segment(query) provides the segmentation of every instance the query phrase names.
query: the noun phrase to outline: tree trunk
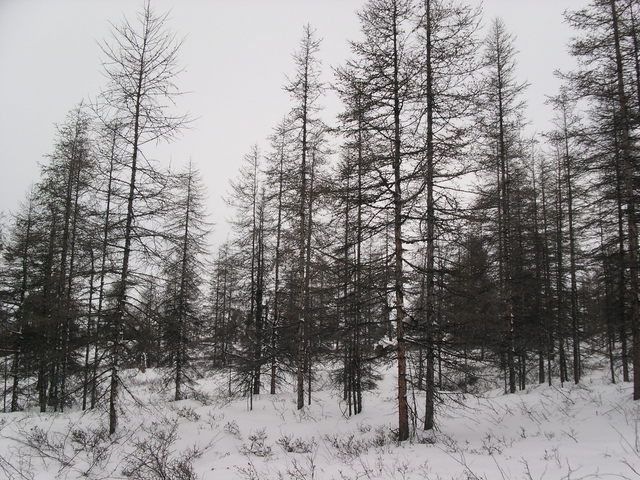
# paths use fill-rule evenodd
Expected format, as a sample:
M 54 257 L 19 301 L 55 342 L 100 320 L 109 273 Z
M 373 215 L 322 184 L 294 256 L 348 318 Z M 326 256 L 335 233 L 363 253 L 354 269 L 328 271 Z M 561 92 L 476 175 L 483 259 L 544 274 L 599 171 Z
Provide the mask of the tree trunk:
M 296 382 L 297 388 L 297 408 L 302 409 L 305 403 L 304 390 L 306 355 L 306 323 L 307 312 L 305 311 L 306 301 L 305 295 L 306 291 L 306 257 L 306 234 L 307 222 L 306 218 L 307 198 L 307 143 L 308 101 L 309 47 L 308 40 L 305 44 L 304 71 L 302 80 L 303 84 L 302 115 L 301 114 L 302 126 L 301 157 L 300 171 L 301 179 L 300 186 L 299 231 L 298 245 L 299 249 L 298 260 L 298 278 L 299 284 L 297 305 L 298 309 L 297 348 Z
M 403 208 L 401 166 L 402 157 L 401 148 L 400 117 L 401 110 L 400 101 L 398 35 L 398 18 L 397 5 L 394 1 L 393 8 L 393 59 L 393 115 L 394 125 L 393 148 L 393 166 L 394 180 L 393 199 L 394 215 L 393 219 L 394 233 L 394 252 L 395 256 L 394 273 L 395 306 L 396 328 L 397 358 L 398 392 L 398 440 L 403 441 L 409 439 L 409 430 L 406 371 L 406 342 L 404 336 L 404 323 L 405 313 L 404 308 L 403 263 L 402 212 Z
M 98 305 L 96 313 L 95 340 L 91 386 L 91 397 L 90 408 L 94 409 L 97 401 L 97 382 L 99 363 L 99 352 L 100 328 L 103 311 L 103 306 L 107 265 L 108 244 L 109 238 L 112 188 L 114 165 L 116 152 L 117 130 L 117 125 L 111 125 L 112 133 L 110 152 L 108 180 L 107 185 L 107 193 L 105 209 L 105 216 L 103 226 L 103 232 L 101 247 L 101 263 L 99 280 L 98 299 Z
M 426 97 L 427 105 L 426 172 L 427 212 L 426 265 L 426 303 L 425 308 L 426 358 L 426 386 L 424 430 L 430 430 L 434 428 L 434 405 L 435 393 L 433 336 L 435 304 L 435 216 L 434 193 L 434 155 L 433 122 L 434 103 L 432 57 L 432 23 L 431 0 L 425 0 L 426 20 Z
M 621 121 L 622 136 L 621 140 L 625 199 L 627 204 L 627 223 L 629 248 L 630 306 L 630 318 L 633 346 L 633 359 L 634 379 L 633 400 L 640 400 L 640 339 L 639 298 L 640 292 L 638 274 L 638 237 L 635 208 L 634 175 L 634 169 L 631 148 L 629 109 L 625 89 L 623 74 L 623 61 L 620 44 L 620 36 L 618 24 L 618 16 L 615 0 L 609 0 L 613 25 L 617 76 L 617 89 Z

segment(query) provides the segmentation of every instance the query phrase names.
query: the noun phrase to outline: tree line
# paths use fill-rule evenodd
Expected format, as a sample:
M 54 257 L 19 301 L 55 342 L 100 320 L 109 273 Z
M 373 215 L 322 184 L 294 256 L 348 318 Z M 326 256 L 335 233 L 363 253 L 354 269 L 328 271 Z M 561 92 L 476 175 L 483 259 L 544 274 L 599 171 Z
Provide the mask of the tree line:
M 180 41 L 168 30 L 167 19 L 145 6 L 134 23 L 125 20 L 101 46 L 107 85 L 92 103 L 76 106 L 58 129 L 57 140 L 38 180 L 5 230 L 0 297 L 5 412 L 38 403 L 40 410 L 108 405 L 111 434 L 117 429 L 119 397 L 123 394 L 122 368 L 161 366 L 177 400 L 188 397 L 199 368 L 229 369 L 229 389 L 248 396 L 276 392 L 293 382 L 298 410 L 311 403 L 319 372 L 331 371 L 346 415 L 360 414 L 383 366 L 393 362 L 397 377 L 398 440 L 435 427 L 438 401 L 444 395 L 471 388 L 486 370 L 502 372 L 505 393 L 513 393 L 530 383 L 581 382 L 593 358 L 606 358 L 612 382 L 633 380 L 633 399 L 640 399 L 640 337 L 638 331 L 637 135 L 640 106 L 640 53 L 636 23 L 640 6 L 636 0 L 594 0 L 585 8 L 564 13 L 575 34 L 567 48 L 578 63 L 573 71 L 558 71 L 563 86 L 547 98 L 554 113 L 549 132 L 527 134 L 526 84 L 518 80 L 518 53 L 507 25 L 495 18 L 483 36 L 480 10 L 456 0 L 369 0 L 358 13 L 362 39 L 350 43 L 350 58 L 333 70 L 330 84 L 323 81 L 322 42 L 308 24 L 293 57 L 294 72 L 284 86 L 291 104 L 265 145 L 250 147 L 225 197 L 233 212 L 232 235 L 211 257 L 208 253 L 204 182 L 193 165 L 180 172 L 165 171 L 146 154 L 149 142 L 172 140 L 189 119 L 175 112 Z M 330 89 L 337 93 L 343 109 L 335 121 L 327 124 L 321 103 Z

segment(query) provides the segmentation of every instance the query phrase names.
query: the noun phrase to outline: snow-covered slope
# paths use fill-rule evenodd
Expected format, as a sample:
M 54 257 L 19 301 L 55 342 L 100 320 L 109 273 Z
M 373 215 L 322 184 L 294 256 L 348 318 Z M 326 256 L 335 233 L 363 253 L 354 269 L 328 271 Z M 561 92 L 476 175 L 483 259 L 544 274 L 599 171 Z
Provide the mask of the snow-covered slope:
M 365 393 L 363 413 L 346 419 L 338 393 L 328 388 L 315 392 L 311 406 L 297 412 L 293 391 L 253 397 L 253 410 L 249 412 L 247 399 L 226 396 L 227 377 L 223 372 L 206 378 L 199 383 L 197 399 L 169 403 L 157 371 L 149 370 L 144 374 L 130 371 L 127 382 L 139 403 L 126 393 L 119 435 L 112 439 L 105 434 L 104 413 L 75 411 L 62 414 L 26 412 L 1 415 L 0 478 L 32 479 L 121 478 L 186 480 L 194 472 L 198 478 L 215 480 L 234 479 L 272 480 L 349 479 L 525 479 L 529 480 L 606 478 L 629 479 L 640 478 L 640 403 L 631 401 L 631 384 L 611 385 L 600 372 L 591 375 L 580 385 L 537 386 L 510 396 L 494 390 L 481 396 L 457 395 L 445 397 L 437 412 L 438 430 L 434 435 L 417 434 L 413 440 L 399 445 L 393 440 L 396 421 L 393 369 L 388 371 L 375 391 Z M 412 399 L 419 410 L 423 397 L 418 391 Z

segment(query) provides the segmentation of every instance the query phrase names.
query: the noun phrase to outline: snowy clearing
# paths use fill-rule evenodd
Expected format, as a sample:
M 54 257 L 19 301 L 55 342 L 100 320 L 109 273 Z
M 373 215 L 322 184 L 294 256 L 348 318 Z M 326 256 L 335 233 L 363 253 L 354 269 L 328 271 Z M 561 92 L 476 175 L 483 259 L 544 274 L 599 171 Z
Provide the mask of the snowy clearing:
M 129 395 L 123 411 L 120 433 L 113 439 L 108 438 L 105 413 L 72 411 L 63 414 L 26 412 L 3 415 L 0 451 L 5 478 L 54 479 L 115 479 L 120 478 L 181 480 L 195 473 L 200 479 L 292 479 L 434 479 L 540 479 L 640 478 L 639 405 L 631 399 L 631 384 L 611 385 L 598 370 L 580 385 L 536 386 L 514 395 L 505 395 L 495 389 L 479 396 L 457 394 L 458 402 L 449 397 L 437 410 L 438 430 L 434 436 L 416 435 L 412 441 L 398 445 L 394 440 L 394 429 L 397 421 L 393 370 L 387 371 L 377 389 L 366 394 L 364 414 L 345 418 L 337 392 L 329 387 L 314 394 L 311 406 L 297 412 L 294 392 L 255 396 L 251 412 L 246 398 L 230 398 L 226 393 L 228 379 L 224 372 L 205 378 L 198 383 L 196 398 L 172 403 L 157 370 L 129 371 L 126 383 L 141 401 L 139 405 Z M 415 401 L 419 405 L 422 397 L 416 393 Z

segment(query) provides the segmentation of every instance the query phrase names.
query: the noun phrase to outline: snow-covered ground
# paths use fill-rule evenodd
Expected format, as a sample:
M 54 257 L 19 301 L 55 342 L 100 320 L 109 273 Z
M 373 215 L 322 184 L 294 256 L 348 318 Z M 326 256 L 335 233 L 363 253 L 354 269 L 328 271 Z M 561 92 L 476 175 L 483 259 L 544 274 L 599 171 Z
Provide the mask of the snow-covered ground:
M 113 439 L 106 435 L 105 412 L 66 412 L 62 414 L 27 412 L 0 415 L 0 479 L 119 479 L 188 480 L 193 471 L 199 479 L 303 480 L 418 479 L 422 480 L 475 479 L 578 480 L 595 478 L 640 479 L 640 403 L 631 401 L 631 384 L 611 385 L 603 371 L 595 371 L 579 385 L 535 386 L 511 396 L 494 389 L 480 396 L 466 395 L 446 397 L 437 412 L 438 429 L 434 435 L 416 435 L 413 440 L 398 445 L 393 438 L 397 420 L 393 369 L 389 369 L 375 390 L 364 394 L 364 413 L 347 419 L 339 394 L 328 386 L 314 393 L 312 405 L 297 412 L 292 388 L 281 394 L 255 396 L 251 412 L 246 398 L 231 398 L 226 393 L 228 377 L 223 371 L 199 381 L 197 399 L 171 402 L 157 371 L 151 369 L 144 373 L 129 371 L 126 382 L 139 403 L 125 392 L 119 432 Z M 416 391 L 415 402 L 419 409 L 424 397 Z

